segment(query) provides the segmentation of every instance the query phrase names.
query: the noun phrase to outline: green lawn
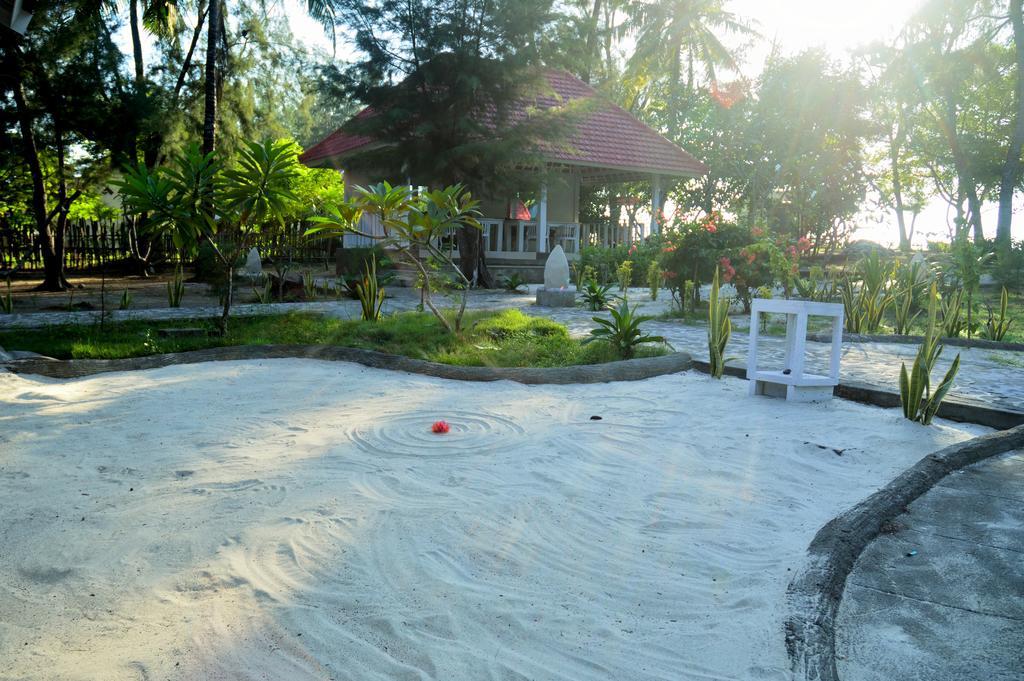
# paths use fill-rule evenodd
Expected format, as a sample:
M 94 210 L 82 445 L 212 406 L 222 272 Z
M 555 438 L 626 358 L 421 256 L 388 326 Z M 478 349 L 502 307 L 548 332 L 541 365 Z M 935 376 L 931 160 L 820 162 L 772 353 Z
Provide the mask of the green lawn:
M 501 312 L 471 312 L 466 314 L 463 332 L 457 336 L 448 334 L 431 314 L 411 312 L 395 314 L 378 322 L 332 319 L 308 313 L 231 318 L 227 336 L 215 335 L 213 320 L 202 320 L 155 322 L 136 321 L 89 325 L 76 325 L 0 332 L 0 346 L 10 350 L 29 350 L 60 359 L 81 358 L 113 359 L 225 346 L 260 344 L 325 344 L 367 349 L 455 365 L 513 367 L 553 367 L 606 362 L 619 359 L 606 344 L 598 342 L 586 345 L 570 337 L 565 326 L 546 319 L 527 316 L 515 309 Z M 156 331 L 161 328 L 202 327 L 211 333 L 201 337 L 163 338 Z M 650 346 L 639 349 L 638 356 L 661 355 L 668 351 L 662 346 Z

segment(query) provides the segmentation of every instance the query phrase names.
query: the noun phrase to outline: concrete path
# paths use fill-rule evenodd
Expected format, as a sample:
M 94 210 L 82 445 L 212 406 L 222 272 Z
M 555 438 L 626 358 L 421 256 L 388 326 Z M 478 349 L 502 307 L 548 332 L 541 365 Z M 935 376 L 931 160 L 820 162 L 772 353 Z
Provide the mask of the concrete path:
M 988 460 L 950 476 L 909 506 L 908 512 L 899 517 L 888 532 L 873 542 L 862 555 L 848 579 L 838 619 L 836 646 L 838 672 L 843 681 L 1004 681 L 1024 679 L 1024 453 L 1018 451 Z
M 1024 353 L 950 347 L 940 361 L 937 371 L 944 372 L 958 351 L 961 355 L 961 369 L 951 394 L 963 398 L 978 400 L 1000 408 L 1024 411 Z M 846 343 L 843 348 L 841 377 L 894 391 L 898 389 L 898 379 L 901 362 L 912 362 L 917 349 L 914 345 L 890 343 Z M 492 309 L 519 308 L 528 314 L 545 316 L 565 324 L 574 335 L 586 335 L 596 325 L 592 319 L 597 314 L 581 308 L 540 308 L 535 306 L 533 293 L 511 294 L 500 291 L 473 291 L 469 298 L 469 309 Z M 698 359 L 708 359 L 706 326 L 672 319 L 647 322 L 645 329 L 666 338 L 676 349 L 688 352 Z M 315 312 L 342 318 L 359 318 L 359 305 L 355 300 L 341 299 L 318 302 L 265 305 L 247 304 L 233 306 L 232 314 L 238 316 L 285 313 L 295 311 Z M 0 316 L 0 329 L 37 327 L 69 323 L 94 323 L 98 318 L 97 312 L 43 312 Z M 219 316 L 220 310 L 215 307 L 112 311 L 113 320 L 169 320 Z M 726 354 L 736 366 L 745 366 L 748 338 L 744 317 L 734 317 L 734 332 Z M 416 309 L 420 299 L 417 291 L 406 288 L 392 288 L 385 304 L 385 313 Z M 673 302 L 665 290 L 657 302 L 650 301 L 646 288 L 630 291 L 630 299 L 640 305 L 643 314 L 658 315 L 667 311 Z M 822 372 L 827 364 L 829 345 L 808 341 L 808 370 Z M 782 359 L 783 338 L 763 336 L 759 353 L 766 365 Z

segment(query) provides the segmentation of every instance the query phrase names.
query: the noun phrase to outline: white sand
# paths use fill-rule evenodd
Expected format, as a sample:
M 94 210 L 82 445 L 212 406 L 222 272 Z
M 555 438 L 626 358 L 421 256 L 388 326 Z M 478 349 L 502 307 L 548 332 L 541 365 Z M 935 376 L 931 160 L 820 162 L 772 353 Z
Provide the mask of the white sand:
M 812 407 L 745 395 L 745 382 L 687 374 L 623 384 L 565 387 L 459 383 L 318 361 L 278 360 L 190 365 L 65 382 L 0 374 L 0 679 L 576 679 L 788 679 L 782 624 L 785 588 L 818 527 L 929 452 L 986 429 L 942 422 L 928 429 L 905 421 L 897 413 L 840 401 Z M 447 437 L 430 434 L 430 423 L 444 417 L 453 425 Z

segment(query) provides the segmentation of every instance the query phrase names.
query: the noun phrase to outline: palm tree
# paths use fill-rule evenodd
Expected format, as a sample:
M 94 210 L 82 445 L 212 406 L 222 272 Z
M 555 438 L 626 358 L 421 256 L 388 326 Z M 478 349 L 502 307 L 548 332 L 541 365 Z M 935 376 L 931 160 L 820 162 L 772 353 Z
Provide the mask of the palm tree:
M 719 38 L 724 34 L 733 34 L 744 37 L 757 37 L 758 33 L 746 21 L 724 8 L 724 0 L 635 0 L 626 9 L 627 19 L 623 27 L 624 33 L 635 38 L 636 48 L 628 63 L 628 70 L 635 74 L 640 72 L 657 73 L 668 77 L 669 84 L 675 92 L 682 83 L 683 64 L 686 65 L 686 92 L 692 92 L 695 86 L 695 68 L 702 67 L 708 82 L 715 82 L 717 68 L 738 69 L 733 53 Z

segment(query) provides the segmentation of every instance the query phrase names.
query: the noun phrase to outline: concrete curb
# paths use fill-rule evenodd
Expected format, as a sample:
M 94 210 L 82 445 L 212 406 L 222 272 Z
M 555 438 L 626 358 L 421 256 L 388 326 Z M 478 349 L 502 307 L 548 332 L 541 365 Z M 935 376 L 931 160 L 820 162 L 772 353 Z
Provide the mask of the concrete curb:
M 947 396 L 940 405 L 937 415 L 948 420 L 978 424 L 1002 430 L 1024 425 L 1024 412 L 998 409 L 983 402 L 956 397 Z M 852 381 L 846 381 L 835 387 L 834 395 L 841 398 L 886 408 L 900 407 L 900 398 L 898 393 L 880 389 L 869 384 Z M 746 368 L 726 365 L 724 375 L 746 379 Z M 694 369 L 706 373 L 710 371 L 708 361 L 693 359 L 692 364 Z
M 878 536 L 882 525 L 896 517 L 912 502 L 950 473 L 988 458 L 1024 446 L 1024 425 L 1012 429 L 982 436 L 943 449 L 925 457 L 882 489 L 826 524 L 817 534 L 809 547 L 807 566 L 793 578 L 787 590 L 786 644 L 792 665 L 794 679 L 813 681 L 839 681 L 835 658 L 835 625 L 847 578 L 864 549 Z
M 990 340 L 978 338 L 959 338 L 944 337 L 939 340 L 941 344 L 960 347 L 1012 351 L 1024 351 L 1024 343 L 1016 343 Z M 905 344 L 920 344 L 923 340 L 923 336 L 897 335 L 880 335 L 843 333 L 843 343 L 882 343 Z M 831 336 L 827 334 L 808 334 L 807 339 L 816 342 L 831 343 Z
M 76 378 L 100 373 L 149 369 L 173 365 L 217 361 L 299 358 L 353 362 L 365 366 L 465 381 L 488 381 L 509 380 L 526 384 L 566 384 L 640 380 L 656 376 L 675 373 L 690 369 L 692 362 L 690 354 L 678 352 L 663 356 L 557 368 L 509 368 L 457 366 L 431 362 L 367 350 L 337 346 L 319 345 L 243 345 L 212 348 L 192 351 L 113 360 L 58 360 L 43 358 L 12 360 L 1 365 L 14 373 L 37 374 L 57 378 Z

